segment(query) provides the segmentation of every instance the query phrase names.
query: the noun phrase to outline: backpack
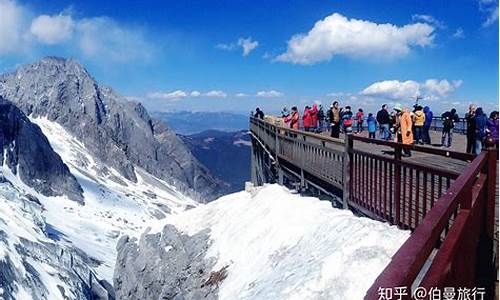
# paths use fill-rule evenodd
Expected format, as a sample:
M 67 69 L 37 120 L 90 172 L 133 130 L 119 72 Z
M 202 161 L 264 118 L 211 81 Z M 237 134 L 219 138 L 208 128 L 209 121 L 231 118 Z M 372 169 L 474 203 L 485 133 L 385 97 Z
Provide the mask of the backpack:
M 446 128 L 453 128 L 454 126 L 454 116 L 450 114 L 450 115 L 446 117 L 443 121 L 443 126 Z
M 352 126 L 353 122 L 353 120 L 351 119 L 345 119 L 344 122 L 344 126 L 349 127 L 347 126 Z

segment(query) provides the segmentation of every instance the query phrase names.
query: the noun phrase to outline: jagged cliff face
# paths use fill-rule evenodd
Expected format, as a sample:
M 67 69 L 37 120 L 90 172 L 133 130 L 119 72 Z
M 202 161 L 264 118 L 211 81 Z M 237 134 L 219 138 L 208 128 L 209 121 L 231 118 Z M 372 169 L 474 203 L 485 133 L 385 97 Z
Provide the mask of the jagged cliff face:
M 29 116 L 34 118 L 45 117 L 60 124 L 85 145 L 94 156 L 132 181 L 136 180 L 135 168 L 139 167 L 177 187 L 182 192 L 196 199 L 212 200 L 218 196 L 225 187 L 208 172 L 191 154 L 175 133 L 163 124 L 152 119 L 141 104 L 127 101 L 108 88 L 101 88 L 82 66 L 73 60 L 49 57 L 31 65 L 22 66 L 16 72 L 0 76 L 0 94 L 14 103 Z
M 21 180 L 38 192 L 48 196 L 59 196 L 66 195 L 71 199 L 83 203 L 82 189 L 75 178 L 70 172 L 59 156 L 51 147 L 47 139 L 37 125 L 33 123 L 16 107 L 11 102 L 7 101 L 0 96 L 0 150 L 2 150 L 0 154 L 1 161 L 0 166 L 5 163 L 12 173 L 17 174 Z

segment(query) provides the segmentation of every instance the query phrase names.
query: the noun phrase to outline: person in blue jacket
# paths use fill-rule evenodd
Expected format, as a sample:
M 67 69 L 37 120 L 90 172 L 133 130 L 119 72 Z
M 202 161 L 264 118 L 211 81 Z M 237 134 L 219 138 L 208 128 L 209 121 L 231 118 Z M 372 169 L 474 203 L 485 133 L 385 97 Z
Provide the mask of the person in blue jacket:
M 475 154 L 479 155 L 483 147 L 485 138 L 486 138 L 486 130 L 488 122 L 488 119 L 486 115 L 483 111 L 482 107 L 478 107 L 476 110 L 475 123 L 475 150 L 476 148 Z
M 433 116 L 433 112 L 430 110 L 429 106 L 425 106 L 424 109 L 425 119 L 423 129 L 423 140 L 424 144 L 431 144 L 431 140 L 429 132 L 432 122 Z
M 369 113 L 367 120 L 368 131 L 369 133 L 369 138 L 371 138 L 375 139 L 376 125 L 377 122 L 375 118 L 372 113 Z

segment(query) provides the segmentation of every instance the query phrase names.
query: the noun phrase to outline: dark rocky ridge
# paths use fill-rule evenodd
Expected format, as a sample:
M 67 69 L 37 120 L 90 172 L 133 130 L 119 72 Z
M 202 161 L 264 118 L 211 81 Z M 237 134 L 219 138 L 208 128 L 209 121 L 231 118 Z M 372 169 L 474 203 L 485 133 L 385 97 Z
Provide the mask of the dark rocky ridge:
M 34 64 L 22 66 L 14 72 L 0 76 L 0 94 L 12 101 L 30 117 L 45 117 L 60 124 L 82 142 L 97 159 L 114 168 L 128 179 L 136 181 L 134 169 L 137 166 L 175 186 L 182 192 L 196 199 L 212 200 L 218 196 L 225 187 L 221 182 L 211 176 L 208 170 L 196 160 L 175 133 L 162 123 L 152 119 L 141 104 L 127 101 L 109 88 L 101 88 L 82 66 L 72 59 L 48 57 Z
M 37 125 L 33 123 L 14 105 L 0 96 L 0 149 L 2 149 L 0 156 L 2 164 L 5 162 L 9 168 L 14 174 L 18 173 L 22 181 L 42 194 L 48 196 L 53 196 L 66 195 L 71 199 L 79 202 L 83 202 L 82 189 L 75 178 L 71 173 L 58 154 L 54 152 L 49 142 Z

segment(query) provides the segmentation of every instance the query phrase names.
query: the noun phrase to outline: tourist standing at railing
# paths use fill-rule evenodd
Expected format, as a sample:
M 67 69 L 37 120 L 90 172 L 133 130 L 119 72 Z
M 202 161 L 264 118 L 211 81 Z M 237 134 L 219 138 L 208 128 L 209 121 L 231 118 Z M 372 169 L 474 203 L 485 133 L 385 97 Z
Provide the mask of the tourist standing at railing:
M 330 121 L 331 133 L 331 137 L 335 138 L 339 138 L 340 132 L 340 120 L 341 122 L 340 115 L 339 105 L 338 101 L 334 101 L 329 111 L 328 112 L 328 117 Z
M 466 151 L 467 153 L 476 154 L 475 149 L 475 115 L 476 107 L 474 104 L 470 104 L 469 107 L 469 111 L 465 114 L 465 118 L 467 123 L 466 136 L 467 143 L 466 147 Z
M 291 110 L 291 114 L 284 118 L 284 122 L 287 123 L 289 123 L 290 128 L 299 130 L 299 116 L 297 107 L 293 106 Z
M 453 129 L 455 126 L 455 122 L 459 122 L 459 118 L 456 113 L 456 109 L 452 109 L 442 114 L 443 124 L 442 138 L 441 142 L 441 146 L 444 147 L 450 148 L 452 144 Z
M 318 111 L 317 104 L 313 104 L 313 107 L 310 109 L 311 123 L 310 131 L 317 132 L 318 124 L 318 117 L 317 115 Z
M 372 113 L 369 113 L 367 120 L 367 124 L 368 128 L 369 138 L 375 139 L 376 125 L 376 119 L 374 118 Z
M 408 108 L 402 108 L 401 104 L 396 104 L 394 108 L 395 112 L 395 118 L 394 128 L 397 142 L 399 142 L 410 146 L 413 142 L 412 124 L 413 126 L 412 118 Z M 403 156 L 407 157 L 411 157 L 411 150 L 404 148 L 403 151 Z
M 415 111 L 414 114 L 414 120 L 415 136 L 415 144 L 424 144 L 424 138 L 423 129 L 426 118 L 425 114 L 423 110 L 422 106 L 417 106 Z
M 431 140 L 429 132 L 432 123 L 433 117 L 433 113 L 430 109 L 429 106 L 425 106 L 424 109 L 425 119 L 423 129 L 423 140 L 424 144 L 428 144 L 429 145 L 431 144 Z
M 391 138 L 391 134 L 389 129 L 390 127 L 391 121 L 389 113 L 387 104 L 383 104 L 385 105 L 382 105 L 382 109 L 377 113 L 376 119 L 379 125 L 380 130 L 380 134 L 379 138 L 383 139 L 384 140 L 390 140 Z
M 325 118 L 325 114 L 322 106 L 320 103 L 317 115 L 318 117 L 318 133 L 320 133 L 324 130 L 323 129 Z
M 260 110 L 259 106 L 258 108 L 257 106 L 256 111 L 254 115 L 255 118 L 264 119 L 264 114 L 262 110 Z
M 357 128 L 356 132 L 359 133 L 361 133 L 363 130 L 363 122 L 364 114 L 363 109 L 359 108 L 357 113 L 356 114 L 356 124 Z
M 342 111 L 341 116 L 344 133 L 345 134 L 350 133 L 352 132 L 353 118 L 353 113 L 350 106 L 346 106 L 344 110 Z
M 486 137 L 488 121 L 486 114 L 485 115 L 481 106 L 476 109 L 475 118 L 475 152 L 478 156 L 479 155 L 484 145 L 484 141 Z
M 499 147 L 499 113 L 498 111 L 495 111 L 491 112 L 490 117 L 488 121 L 488 128 L 489 134 L 492 138 L 495 143 L 497 150 Z
M 312 125 L 312 117 L 310 111 L 311 110 L 309 106 L 306 106 L 304 110 L 303 117 L 302 116 L 304 129 L 307 132 L 309 132 Z

